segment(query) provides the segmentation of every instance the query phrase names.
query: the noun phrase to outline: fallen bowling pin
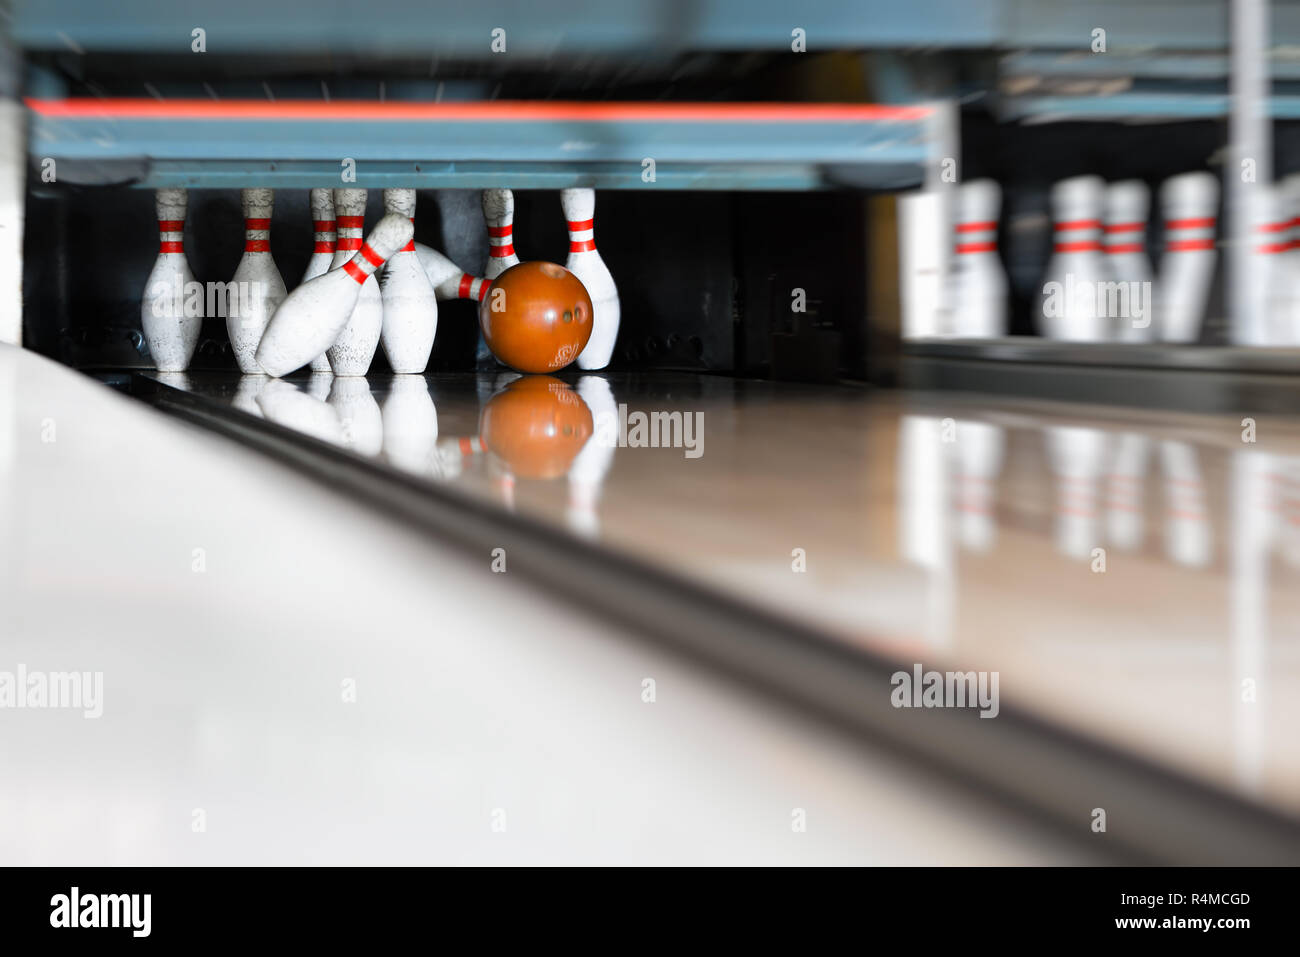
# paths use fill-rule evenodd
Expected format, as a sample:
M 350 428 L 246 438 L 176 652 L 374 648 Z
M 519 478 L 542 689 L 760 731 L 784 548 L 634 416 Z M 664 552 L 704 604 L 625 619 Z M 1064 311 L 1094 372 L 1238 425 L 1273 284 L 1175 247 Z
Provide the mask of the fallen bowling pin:
M 256 354 L 258 364 L 270 375 L 283 376 L 304 365 L 335 341 L 351 318 L 365 284 L 381 264 L 411 240 L 413 229 L 410 219 L 399 214 L 389 214 L 382 218 L 354 256 L 337 269 L 301 285 L 286 298 L 272 318 Z
M 440 301 L 455 299 L 470 299 L 481 302 L 491 284 L 491 280 L 467 273 L 444 255 L 435 250 L 418 242 L 414 244 L 416 254 L 435 292 L 436 299 Z
M 383 311 L 381 341 L 393 372 L 399 374 L 422 374 L 427 366 L 436 334 L 437 318 L 437 303 L 434 290 L 417 256 L 413 239 L 389 259 L 379 277 Z M 383 193 L 386 213 L 404 215 L 413 222 L 416 199 L 415 189 L 386 189 Z

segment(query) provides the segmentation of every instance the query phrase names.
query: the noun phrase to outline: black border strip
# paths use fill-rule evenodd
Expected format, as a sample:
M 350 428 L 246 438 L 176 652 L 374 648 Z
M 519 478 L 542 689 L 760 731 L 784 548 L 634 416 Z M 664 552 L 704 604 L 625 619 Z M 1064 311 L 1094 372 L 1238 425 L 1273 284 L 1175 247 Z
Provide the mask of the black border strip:
M 131 392 L 155 407 L 276 458 L 374 508 L 438 538 L 487 556 L 494 547 L 506 547 L 511 568 L 660 644 L 666 644 L 899 753 L 1053 823 L 1087 852 L 1122 863 L 1286 865 L 1300 864 L 1300 821 L 1183 775 L 1154 766 L 1003 703 L 998 718 L 984 721 L 974 709 L 895 709 L 890 702 L 890 675 L 911 666 L 838 641 L 804 624 L 767 613 L 622 554 L 604 550 L 524 516 L 507 513 L 269 422 L 137 374 L 132 377 Z M 1092 808 L 1106 809 L 1107 833 L 1091 833 Z M 863 827 L 887 826 L 887 822 L 863 822 Z

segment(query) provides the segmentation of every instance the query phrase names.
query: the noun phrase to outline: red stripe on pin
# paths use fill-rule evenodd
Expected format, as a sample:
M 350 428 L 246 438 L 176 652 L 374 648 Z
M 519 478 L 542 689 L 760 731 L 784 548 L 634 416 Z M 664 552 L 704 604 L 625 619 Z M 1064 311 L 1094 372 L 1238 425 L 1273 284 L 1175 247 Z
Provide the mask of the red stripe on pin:
M 323 241 L 319 240 L 315 242 L 314 249 L 314 253 L 333 253 L 335 250 L 335 245 L 333 241 Z
M 1167 251 L 1176 252 L 1211 250 L 1215 247 L 1213 239 L 1195 239 L 1193 240 L 1170 241 L 1166 246 Z
M 1126 244 L 1113 244 L 1106 247 L 1106 253 L 1111 254 L 1142 253 L 1144 248 L 1142 243 L 1130 243 Z
M 184 224 L 184 220 L 159 220 L 159 232 L 179 232 L 183 230 Z
M 361 248 L 363 241 L 361 237 L 340 237 L 337 241 L 337 250 L 355 251 Z
M 512 244 L 507 244 L 502 246 L 492 246 L 490 249 L 490 256 L 493 258 L 504 258 L 515 254 L 514 248 Z
M 569 230 L 574 232 L 594 229 L 594 218 L 582 221 L 567 221 L 567 226 Z
M 1093 251 L 1101 251 L 1101 246 L 1100 241 L 1085 241 L 1066 243 L 1056 243 L 1053 250 L 1058 253 L 1063 253 Z
M 1104 227 L 1104 232 L 1109 234 L 1116 233 L 1138 232 L 1145 229 L 1145 223 L 1135 222 L 1130 223 L 1117 223 L 1108 225 Z
M 249 230 L 269 230 L 272 221 L 268 218 L 245 218 L 245 228 Z
M 997 247 L 995 242 L 986 242 L 982 243 L 974 243 L 958 244 L 955 251 L 959 254 L 996 252 Z
M 569 252 L 574 253 L 574 252 L 595 251 L 595 246 L 594 240 L 588 240 L 582 241 L 570 241 Z
M 1256 231 L 1262 233 L 1275 233 L 1287 231 L 1290 227 L 1290 221 L 1279 222 L 1262 224 L 1256 227 Z
M 471 293 L 473 277 L 466 273 L 463 273 L 458 287 L 458 298 L 471 298 Z
M 492 226 L 488 227 L 489 237 L 498 238 L 504 237 L 509 238 L 512 234 L 512 225 L 504 226 Z
M 269 241 L 264 239 L 246 239 L 245 252 L 269 252 Z
M 1084 219 L 1080 220 L 1065 221 L 1055 224 L 1054 228 L 1056 232 L 1090 229 L 1100 229 L 1102 225 L 1100 220 L 1094 219 Z
M 486 296 L 492 284 L 490 281 L 479 279 L 475 279 L 476 282 L 480 283 L 479 290 L 476 299 L 481 302 Z
M 331 232 L 335 230 L 336 226 L 336 220 L 315 220 L 315 232 Z
M 979 222 L 961 223 L 956 226 L 956 233 L 982 232 L 995 230 L 997 226 L 996 221 L 988 221 L 986 222 Z
M 1214 228 L 1217 220 L 1213 217 L 1200 217 L 1183 219 L 1167 220 L 1165 226 L 1166 230 L 1193 229 Z
M 1274 254 L 1288 251 L 1291 247 L 1290 241 L 1278 243 L 1264 244 L 1256 247 L 1256 252 L 1263 254 Z
M 350 228 L 355 228 L 359 229 L 364 227 L 364 216 L 339 216 L 337 219 L 337 225 L 339 229 Z
M 160 243 L 160 253 L 183 253 L 183 241 L 164 241 Z
M 381 256 L 376 252 L 367 244 L 363 244 L 360 251 L 362 256 L 370 263 L 377 268 L 384 263 L 385 257 Z
M 406 251 L 415 252 L 415 242 L 413 238 L 406 246 L 402 247 L 401 251 Z
M 351 259 L 344 263 L 343 268 L 358 284 L 364 284 L 369 275 L 360 267 L 355 264 Z

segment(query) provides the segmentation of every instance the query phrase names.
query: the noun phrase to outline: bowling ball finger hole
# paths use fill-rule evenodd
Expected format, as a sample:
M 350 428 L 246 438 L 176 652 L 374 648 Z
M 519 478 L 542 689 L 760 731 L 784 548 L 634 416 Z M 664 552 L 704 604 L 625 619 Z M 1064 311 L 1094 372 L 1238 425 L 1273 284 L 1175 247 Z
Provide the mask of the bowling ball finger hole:
M 545 275 L 553 279 L 558 279 L 564 276 L 568 271 L 555 263 L 542 263 L 539 270 Z
M 566 323 L 571 323 L 574 318 L 574 312 L 571 310 L 565 310 L 562 316 L 562 321 Z
M 573 316 L 580 321 L 583 321 L 586 317 L 587 310 L 585 305 L 581 303 L 577 303 L 573 308 L 572 312 Z M 566 321 L 569 321 L 569 313 L 566 312 Z

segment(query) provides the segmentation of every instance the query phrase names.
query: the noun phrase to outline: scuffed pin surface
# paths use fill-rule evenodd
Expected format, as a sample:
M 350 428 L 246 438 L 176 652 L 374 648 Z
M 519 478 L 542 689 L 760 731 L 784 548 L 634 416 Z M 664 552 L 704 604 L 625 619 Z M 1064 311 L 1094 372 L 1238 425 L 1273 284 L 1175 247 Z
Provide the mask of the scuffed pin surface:
M 347 268 L 335 269 L 295 289 L 277 311 L 258 349 L 257 361 L 269 375 L 283 376 L 305 365 L 330 342 L 338 340 L 343 329 L 355 315 L 354 307 L 366 285 L 373 282 L 376 263 L 366 257 L 364 246 L 369 246 L 370 253 L 382 262 L 411 240 L 413 232 L 410 220 L 399 215 L 387 215 L 375 226 L 363 247 L 350 260 L 354 270 L 365 277 L 361 284 Z M 341 371 L 331 350 L 336 375 L 361 374 Z

